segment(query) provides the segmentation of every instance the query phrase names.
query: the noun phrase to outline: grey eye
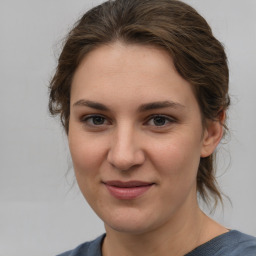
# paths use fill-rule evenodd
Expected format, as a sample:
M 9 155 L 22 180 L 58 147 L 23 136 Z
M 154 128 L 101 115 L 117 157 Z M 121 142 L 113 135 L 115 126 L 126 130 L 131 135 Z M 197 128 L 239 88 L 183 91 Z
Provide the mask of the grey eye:
M 107 122 L 106 118 L 100 115 L 88 115 L 90 116 L 86 116 L 81 119 L 82 123 L 83 123 L 90 126 L 98 126 L 105 125 Z
M 157 127 L 161 128 L 162 127 L 166 127 L 173 123 L 177 122 L 176 121 L 175 119 L 169 116 L 163 115 L 152 115 L 148 120 L 146 124 L 152 127 Z
M 92 118 L 91 116 L 91 121 L 93 124 L 94 125 L 100 125 L 104 124 L 105 120 L 105 118 L 101 116 L 93 116 Z
M 167 121 L 166 117 L 162 116 L 157 116 L 153 118 L 153 122 L 155 126 L 161 126 L 165 125 Z

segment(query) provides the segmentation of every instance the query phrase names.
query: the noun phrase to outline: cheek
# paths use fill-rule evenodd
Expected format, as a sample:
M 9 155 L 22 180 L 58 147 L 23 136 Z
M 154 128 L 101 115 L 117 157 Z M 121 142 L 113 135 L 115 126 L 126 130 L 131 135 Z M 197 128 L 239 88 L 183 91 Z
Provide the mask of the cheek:
M 79 132 L 79 130 L 70 129 L 69 138 L 69 146 L 73 163 L 74 170 L 77 181 L 81 191 L 87 200 L 92 196 L 89 191 L 94 191 L 97 189 L 97 185 L 100 181 L 100 173 L 99 171 L 104 160 L 105 154 L 104 149 L 104 145 L 103 141 L 97 140 L 90 136 L 84 132 Z
M 74 130 L 71 129 L 69 135 L 69 147 L 72 158 L 75 171 L 75 172 L 80 174 L 81 175 L 88 173 L 94 172 L 95 174 L 95 169 L 94 169 L 96 165 L 99 165 L 102 157 L 104 148 L 103 147 L 99 147 L 99 143 L 98 140 L 94 140 L 91 136 L 86 136 L 86 134 L 78 131 Z
M 191 136 L 178 136 L 166 140 L 157 144 L 153 151 L 151 153 L 151 159 L 159 173 L 159 174 L 167 179 L 172 183 L 172 187 L 174 187 L 190 185 L 196 181 L 196 177 L 200 159 L 200 151 L 201 147 L 200 138 L 194 138 Z
M 170 211 L 174 211 L 182 205 L 188 198 L 195 202 L 196 198 L 196 180 L 198 167 L 200 159 L 200 155 L 193 147 L 186 144 L 187 143 L 181 144 L 182 143 L 177 144 L 173 142 L 172 144 L 166 145 L 166 147 L 158 151 L 158 156 L 154 155 L 155 163 L 155 167 L 157 170 L 160 178 L 161 196 L 162 199 L 165 204 L 170 206 Z
M 98 188 L 98 184 L 100 183 L 100 179 L 99 172 L 102 161 L 103 151 L 102 153 L 103 148 L 98 146 L 97 142 L 90 139 L 90 136 L 84 136 L 84 133 L 80 134 L 72 131 L 69 135 L 69 146 L 73 163 L 74 170 L 77 182 L 78 185 L 83 195 L 90 205 L 96 200 L 95 196 L 99 193 L 97 192 Z

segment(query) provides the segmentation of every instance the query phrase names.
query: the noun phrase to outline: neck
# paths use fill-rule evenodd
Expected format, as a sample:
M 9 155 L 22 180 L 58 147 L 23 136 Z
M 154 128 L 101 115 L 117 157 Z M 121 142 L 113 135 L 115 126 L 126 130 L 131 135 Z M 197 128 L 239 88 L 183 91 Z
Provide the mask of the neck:
M 210 220 L 199 208 L 197 204 L 192 210 L 190 207 L 189 211 L 185 209 L 180 209 L 168 222 L 163 224 L 162 226 L 144 233 L 136 234 L 126 233 L 117 231 L 106 225 L 105 226 L 107 234 L 103 244 L 102 252 L 104 256 L 115 256 L 119 255 L 130 256 L 144 255 L 153 256 L 158 255 L 165 256 L 183 255 L 189 252 L 198 246 L 214 237 L 214 234 L 206 235 L 205 229 L 206 231 L 209 226 Z

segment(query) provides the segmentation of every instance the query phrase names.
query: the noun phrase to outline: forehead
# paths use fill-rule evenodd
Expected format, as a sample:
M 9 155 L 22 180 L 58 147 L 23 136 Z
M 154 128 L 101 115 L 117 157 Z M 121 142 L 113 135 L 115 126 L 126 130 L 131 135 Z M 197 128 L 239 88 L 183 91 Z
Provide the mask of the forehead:
M 130 104 L 134 101 L 148 101 L 171 100 L 180 101 L 181 104 L 195 99 L 191 85 L 179 75 L 174 66 L 172 59 L 167 51 L 150 45 L 126 44 L 116 42 L 111 44 L 100 46 L 86 55 L 77 69 L 73 79 L 71 91 L 71 101 L 78 100 L 79 97 L 92 98 L 92 100 L 112 100 L 117 97 L 125 102 L 129 100 Z

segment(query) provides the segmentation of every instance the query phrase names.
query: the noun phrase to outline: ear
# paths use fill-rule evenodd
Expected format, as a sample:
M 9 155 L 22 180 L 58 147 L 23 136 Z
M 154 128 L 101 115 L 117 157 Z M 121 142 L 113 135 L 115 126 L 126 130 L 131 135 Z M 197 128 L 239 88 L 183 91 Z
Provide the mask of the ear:
M 219 115 L 219 116 L 218 120 L 207 120 L 206 122 L 206 126 L 204 132 L 202 147 L 201 152 L 201 156 L 202 158 L 207 157 L 213 153 L 222 138 L 223 134 L 223 126 L 225 119 L 225 113 L 223 110 Z

